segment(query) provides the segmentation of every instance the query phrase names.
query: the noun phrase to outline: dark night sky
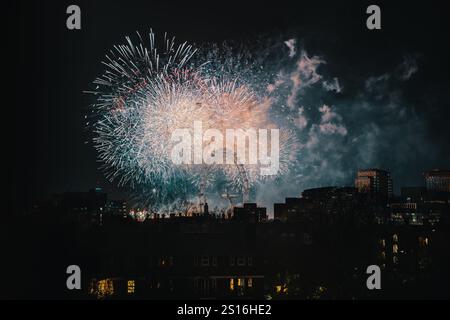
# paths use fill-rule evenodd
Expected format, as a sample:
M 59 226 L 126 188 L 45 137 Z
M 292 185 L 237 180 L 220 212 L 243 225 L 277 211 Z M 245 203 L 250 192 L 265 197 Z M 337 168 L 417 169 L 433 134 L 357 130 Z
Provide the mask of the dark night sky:
M 50 193 L 65 191 L 86 190 L 99 182 L 104 185 L 103 174 L 97 170 L 96 155 L 92 147 L 83 143 L 87 138 L 83 119 L 90 97 L 82 93 L 102 71 L 101 60 L 112 45 L 123 41 L 123 37 L 137 30 L 145 32 L 151 27 L 157 32 L 167 32 L 182 40 L 198 43 L 209 41 L 219 42 L 229 39 L 245 40 L 261 34 L 301 34 L 309 51 L 327 54 L 336 73 L 354 75 L 354 81 L 358 81 L 358 74 L 394 68 L 394 57 L 409 52 L 421 54 L 420 73 L 407 90 L 414 92 L 408 99 L 421 99 L 422 94 L 430 97 L 428 103 L 416 103 L 418 114 L 423 117 L 427 127 L 426 133 L 440 151 L 437 158 L 430 158 L 426 168 L 419 164 L 407 184 L 420 184 L 422 170 L 450 164 L 450 152 L 447 145 L 450 136 L 449 85 L 449 12 L 442 1 L 431 1 L 416 3 L 409 1 L 374 1 L 382 7 L 382 31 L 370 32 L 365 27 L 365 9 L 370 2 L 362 1 L 310 1 L 296 0 L 291 3 L 276 1 L 265 4 L 261 1 L 244 5 L 242 1 L 211 1 L 195 4 L 185 0 L 182 5 L 167 0 L 159 4 L 152 1 L 77 1 L 20 1 L 8 6 L 8 33 L 13 41 L 13 58 L 5 63 L 14 63 L 16 90 L 7 108 L 12 112 L 11 116 L 3 119 L 14 128 L 7 130 L 6 137 L 11 137 L 12 163 L 8 172 L 12 177 L 12 203 L 19 208 Z M 77 3 L 82 9 L 82 31 L 70 31 L 65 28 L 66 6 Z

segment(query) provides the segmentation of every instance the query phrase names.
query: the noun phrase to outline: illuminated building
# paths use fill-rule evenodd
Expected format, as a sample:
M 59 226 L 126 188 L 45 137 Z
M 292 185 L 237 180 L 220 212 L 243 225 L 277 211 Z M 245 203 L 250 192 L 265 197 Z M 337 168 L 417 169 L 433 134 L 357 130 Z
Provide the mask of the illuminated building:
M 130 294 L 134 294 L 135 292 L 135 281 L 133 280 L 128 280 L 127 283 L 127 293 Z
M 417 187 L 402 187 L 401 190 L 401 197 L 405 200 L 409 202 L 423 202 L 426 196 L 426 188 L 424 187 L 419 186 Z
M 377 169 L 367 169 L 365 170 L 359 170 L 357 174 L 357 178 L 355 180 L 355 186 L 358 190 L 359 193 L 364 193 L 389 197 L 391 197 L 393 193 L 392 181 L 390 177 L 390 173 L 388 171 Z
M 450 192 L 450 170 L 436 170 L 438 169 L 430 171 L 424 173 L 424 174 L 426 185 L 427 190 L 432 191 Z
M 399 224 L 422 225 L 424 218 L 422 213 L 418 209 L 418 204 L 414 202 L 401 202 L 397 203 L 390 203 L 389 206 L 391 210 L 391 217 L 390 219 L 393 224 Z
M 98 281 L 94 279 L 91 282 L 89 293 L 95 296 L 99 299 L 102 299 L 106 297 L 114 295 L 114 286 L 113 279 L 108 278 L 106 279 L 98 280 Z

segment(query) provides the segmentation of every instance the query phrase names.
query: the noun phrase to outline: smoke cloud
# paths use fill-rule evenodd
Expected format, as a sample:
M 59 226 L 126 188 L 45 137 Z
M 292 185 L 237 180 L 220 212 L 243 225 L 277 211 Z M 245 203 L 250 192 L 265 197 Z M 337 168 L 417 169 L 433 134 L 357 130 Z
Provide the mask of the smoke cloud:
M 403 86 L 419 72 L 417 57 L 410 55 L 403 57 L 395 68 L 391 72 L 367 75 L 359 81 L 360 86 L 350 92 L 345 92 L 346 75 L 328 75 L 326 58 L 310 54 L 303 48 L 293 46 L 299 43 L 293 39 L 285 42 L 289 52 L 282 61 L 273 64 L 278 69 L 271 72 L 276 75 L 272 83 L 267 87 L 267 91 L 274 100 L 273 108 L 291 122 L 299 141 L 299 151 L 289 173 L 277 180 L 258 186 L 255 201 L 268 207 L 268 212 L 273 213 L 273 202 L 284 202 L 285 197 L 298 197 L 303 189 L 326 186 L 352 186 L 357 170 L 368 167 L 377 167 L 390 170 L 395 178 L 407 183 L 411 174 L 420 174 L 417 170 L 417 163 L 426 163 L 426 157 L 434 153 L 433 144 L 427 141 L 425 123 L 416 113 L 406 98 L 407 93 Z M 410 162 L 414 158 L 414 165 Z

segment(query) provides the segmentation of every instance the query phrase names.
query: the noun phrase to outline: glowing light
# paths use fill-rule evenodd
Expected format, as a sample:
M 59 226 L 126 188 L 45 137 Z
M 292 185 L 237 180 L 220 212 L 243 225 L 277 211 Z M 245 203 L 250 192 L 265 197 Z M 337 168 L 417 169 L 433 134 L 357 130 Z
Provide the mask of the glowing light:
M 90 294 L 94 295 L 99 299 L 105 298 L 105 297 L 109 296 L 114 295 L 114 284 L 112 279 L 108 279 L 97 280 L 99 281 L 93 280 L 92 280 L 89 292 L 90 292 Z
M 134 294 L 135 292 L 135 281 L 133 280 L 128 280 L 127 283 L 127 293 L 130 294 Z
M 161 46 L 155 39 L 155 35 L 151 30 L 145 42 L 138 32 L 139 41 L 135 44 L 128 36 L 124 45 L 116 45 L 108 54 L 103 63 L 106 67 L 105 73 L 94 81 L 95 90 L 87 92 L 95 95 L 96 100 L 91 109 L 92 120 L 89 124 L 94 134 L 93 141 L 106 175 L 109 179 L 118 181 L 118 185 L 128 185 L 134 188 L 144 186 L 148 191 L 142 192 L 147 201 L 157 210 L 158 205 L 172 203 L 182 195 L 195 194 L 201 186 L 208 187 L 224 177 L 228 184 L 235 188 L 242 188 L 246 195 L 252 186 L 270 177 L 260 175 L 260 164 L 210 165 L 174 165 L 171 156 L 171 152 L 174 142 L 171 138 L 174 130 L 187 128 L 192 133 L 194 121 L 201 121 L 204 129 L 217 129 L 221 131 L 228 129 L 275 128 L 269 117 L 270 99 L 256 92 L 251 86 L 226 72 L 211 74 L 205 66 L 206 61 L 197 64 L 191 61 L 197 50 L 186 43 L 176 45 L 174 39 L 169 39 L 165 35 Z M 296 138 L 288 129 L 280 132 L 280 174 L 286 173 L 293 154 L 296 150 Z M 139 221 L 144 220 L 143 212 L 135 212 Z

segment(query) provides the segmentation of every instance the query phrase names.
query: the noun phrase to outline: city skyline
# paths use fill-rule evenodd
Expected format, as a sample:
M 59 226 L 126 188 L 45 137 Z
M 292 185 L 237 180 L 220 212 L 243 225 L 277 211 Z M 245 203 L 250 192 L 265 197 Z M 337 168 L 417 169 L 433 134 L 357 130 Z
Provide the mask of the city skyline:
M 393 180 L 385 181 L 385 185 L 383 190 L 371 190 L 364 186 L 361 186 L 357 179 L 371 171 L 377 171 L 386 172 L 389 176 L 390 172 L 377 168 L 359 169 L 355 175 L 355 180 L 353 185 L 335 186 L 318 186 L 301 190 L 295 195 L 285 195 L 284 200 L 303 197 L 303 193 L 310 191 L 331 188 L 350 188 L 361 194 L 375 194 L 383 195 L 392 202 L 408 198 L 404 194 L 411 190 L 416 193 L 425 191 L 434 192 L 447 192 L 450 185 L 450 170 L 440 169 L 434 169 L 424 172 L 422 175 L 424 182 L 422 185 L 398 185 L 400 193 L 387 193 L 387 189 L 393 185 Z M 149 213 L 158 211 L 152 210 L 151 206 L 143 205 L 139 203 L 133 203 L 128 197 L 108 197 L 108 193 L 99 185 L 84 191 L 79 190 L 75 191 L 63 191 L 51 194 L 44 198 L 38 199 L 29 207 L 23 212 L 29 212 L 31 208 L 50 200 L 51 201 L 58 197 L 66 194 L 81 195 L 93 192 L 104 194 L 104 203 L 126 203 L 127 213 L 136 209 L 141 210 L 148 210 Z M 259 204 L 251 199 L 246 202 L 239 201 L 239 196 L 230 194 L 224 189 L 224 194 L 221 193 L 222 201 L 218 202 L 216 198 L 211 202 L 206 201 L 213 215 L 219 215 L 230 206 L 229 198 L 233 200 L 231 203 L 233 207 L 243 207 L 244 203 Z M 280 203 L 274 202 L 270 205 L 262 208 L 267 209 L 268 219 L 274 219 L 275 215 L 274 208 Z M 189 198 L 184 200 L 193 204 L 201 200 L 198 198 Z M 442 181 L 433 180 L 434 176 L 442 177 Z M 166 214 L 166 218 L 170 215 L 170 210 Z M 209 197 L 205 193 L 206 199 Z
M 243 304 L 272 306 L 275 317 L 287 303 L 270 300 L 364 300 L 449 299 L 450 241 L 450 52 L 448 11 L 444 2 L 414 3 L 410 1 L 279 1 L 267 3 L 124 0 L 29 1 L 19 0 L 6 4 L 7 22 L 5 52 L 12 57 L 3 61 L 14 70 L 6 88 L 3 118 L 7 200 L 0 226 L 2 241 L 2 279 L 0 299 L 81 300 L 174 300 L 163 307 L 168 316 L 192 312 L 194 304 L 204 305 L 203 314 L 219 314 L 212 305 L 224 302 L 235 316 L 244 315 Z

